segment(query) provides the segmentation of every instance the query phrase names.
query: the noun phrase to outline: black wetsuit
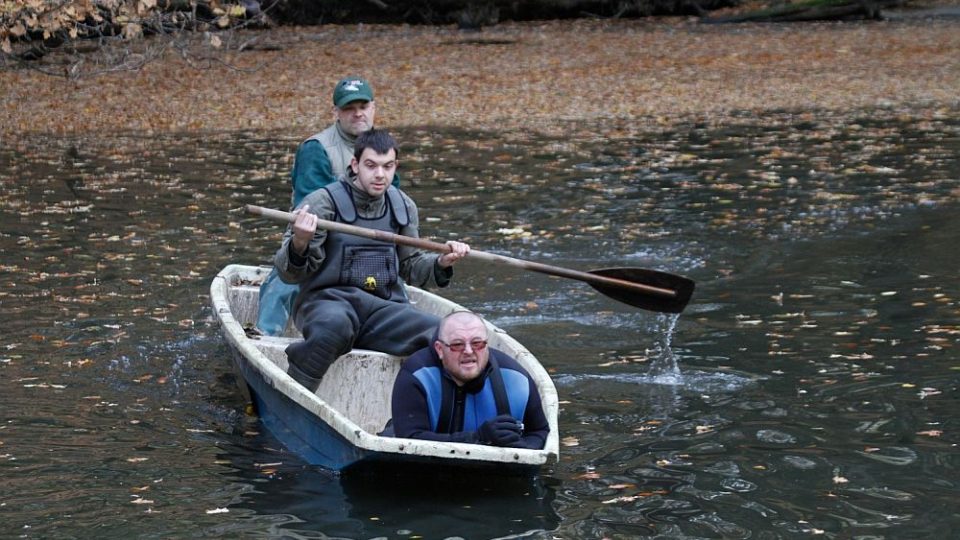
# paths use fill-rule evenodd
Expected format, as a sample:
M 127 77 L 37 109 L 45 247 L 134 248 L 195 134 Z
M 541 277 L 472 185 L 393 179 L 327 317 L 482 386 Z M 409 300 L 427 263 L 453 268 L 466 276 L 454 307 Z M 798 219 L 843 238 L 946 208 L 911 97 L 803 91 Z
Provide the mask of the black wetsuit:
M 503 391 L 511 415 L 522 422 L 524 426 L 522 439 L 514 447 L 542 449 L 550 430 L 535 383 L 518 362 L 501 351 L 491 348 L 490 353 L 493 360 L 481 376 L 459 387 L 443 368 L 441 361 L 431 346 L 417 352 L 405 361 L 396 379 L 392 399 L 394 436 L 448 442 L 480 443 L 477 431 L 482 423 L 505 411 L 498 411 L 497 384 L 493 375 L 494 365 L 498 365 Z

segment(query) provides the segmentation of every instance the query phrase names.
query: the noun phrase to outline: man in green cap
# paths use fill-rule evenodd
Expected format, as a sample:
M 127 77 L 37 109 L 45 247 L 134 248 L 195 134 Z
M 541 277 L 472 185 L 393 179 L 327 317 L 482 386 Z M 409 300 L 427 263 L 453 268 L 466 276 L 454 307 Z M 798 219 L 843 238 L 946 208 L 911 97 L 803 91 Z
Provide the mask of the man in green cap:
M 369 82 L 360 77 L 350 76 L 340 80 L 334 88 L 332 113 L 334 118 L 333 124 L 305 140 L 298 148 L 291 176 L 293 191 L 291 208 L 296 208 L 305 197 L 314 191 L 334 182 L 346 173 L 353 157 L 355 140 L 358 135 L 373 128 L 376 109 L 373 89 Z M 261 286 L 257 328 L 265 335 L 280 335 L 284 331 L 299 287 L 281 282 L 274 269 Z M 395 177 L 393 184 L 399 187 L 399 178 Z

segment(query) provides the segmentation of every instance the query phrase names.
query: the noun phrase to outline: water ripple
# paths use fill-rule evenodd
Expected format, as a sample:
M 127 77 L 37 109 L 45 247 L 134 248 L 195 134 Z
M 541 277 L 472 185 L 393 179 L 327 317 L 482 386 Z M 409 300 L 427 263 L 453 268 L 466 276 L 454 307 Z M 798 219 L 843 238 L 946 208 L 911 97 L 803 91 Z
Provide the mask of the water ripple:
M 734 373 L 691 371 L 686 371 L 680 375 L 673 376 L 627 373 L 597 374 L 560 374 L 554 377 L 555 383 L 560 386 L 574 387 L 584 382 L 591 381 L 601 381 L 631 385 L 647 385 L 675 387 L 693 392 L 716 393 L 734 393 L 756 382 L 756 378 Z

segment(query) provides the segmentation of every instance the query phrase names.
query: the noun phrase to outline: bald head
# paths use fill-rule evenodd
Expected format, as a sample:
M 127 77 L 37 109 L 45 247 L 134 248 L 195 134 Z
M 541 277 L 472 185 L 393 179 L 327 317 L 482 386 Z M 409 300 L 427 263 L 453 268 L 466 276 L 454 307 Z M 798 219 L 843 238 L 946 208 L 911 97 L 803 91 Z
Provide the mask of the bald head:
M 438 339 L 434 343 L 434 348 L 443 365 L 444 369 L 457 384 L 461 385 L 480 376 L 486 368 L 490 354 L 487 345 L 487 330 L 482 318 L 475 314 L 464 311 L 452 313 L 441 320 L 438 333 Z
M 458 311 L 447 315 L 441 321 L 439 327 L 439 336 L 441 340 L 448 341 L 451 333 L 454 328 L 469 327 L 477 327 L 482 328 L 482 337 L 486 340 L 486 328 L 482 318 L 474 313 L 467 311 Z

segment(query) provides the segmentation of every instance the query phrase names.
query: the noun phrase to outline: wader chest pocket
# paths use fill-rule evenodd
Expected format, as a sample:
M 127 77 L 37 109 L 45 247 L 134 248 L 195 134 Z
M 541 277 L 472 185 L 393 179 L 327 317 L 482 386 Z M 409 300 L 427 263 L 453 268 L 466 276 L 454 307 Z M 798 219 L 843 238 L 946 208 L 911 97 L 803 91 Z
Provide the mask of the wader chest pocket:
M 392 286 L 397 282 L 396 252 L 393 246 L 374 247 L 370 246 L 347 246 L 344 251 L 344 262 L 341 272 L 341 283 L 357 287 L 387 300 L 390 296 Z

